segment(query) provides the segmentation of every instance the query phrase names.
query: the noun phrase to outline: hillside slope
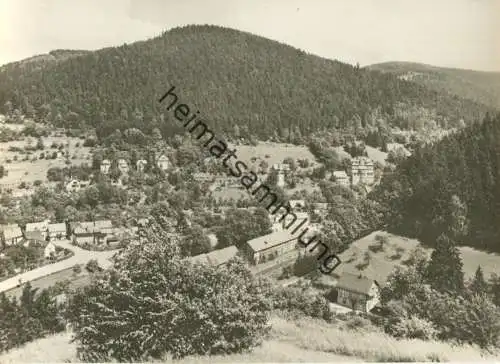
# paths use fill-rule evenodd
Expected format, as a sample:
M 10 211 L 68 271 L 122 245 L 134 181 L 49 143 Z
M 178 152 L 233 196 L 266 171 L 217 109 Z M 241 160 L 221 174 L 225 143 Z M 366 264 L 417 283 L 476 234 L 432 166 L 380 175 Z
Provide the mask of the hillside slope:
M 445 91 L 455 95 L 488 105 L 496 108 L 500 108 L 500 72 L 487 72 L 450 68 L 437 67 L 424 64 L 405 62 L 388 62 L 368 66 L 367 69 L 380 71 L 393 74 L 402 78 L 407 79 L 421 84 L 429 88 L 440 92 Z
M 270 337 L 260 346 L 249 353 L 224 356 L 203 356 L 189 357 L 182 360 L 173 360 L 166 358 L 170 362 L 181 364 L 188 363 L 226 362 L 230 363 L 245 362 L 354 362 L 362 361 L 385 362 L 440 361 L 461 361 L 498 360 L 499 356 L 487 355 L 476 348 L 471 346 L 455 346 L 443 342 L 416 340 L 397 340 L 383 333 L 374 331 L 373 327 L 360 328 L 356 331 L 340 321 L 334 324 L 329 324 L 312 318 L 286 319 L 280 315 L 276 315 L 271 318 L 272 330 Z M 78 362 L 76 355 L 76 345 L 70 342 L 70 334 L 59 334 L 32 342 L 22 347 L 0 355 L 0 362 L 7 364 L 23 362 Z
M 380 201 L 388 204 L 389 220 L 392 228 L 406 236 L 417 237 L 425 243 L 433 243 L 441 233 L 446 233 L 457 241 L 481 250 L 500 252 L 500 113 L 494 117 L 487 117 L 482 123 L 478 123 L 446 137 L 438 143 L 417 150 L 408 158 L 401 163 L 393 174 L 385 176 L 380 184 L 374 192 L 374 197 Z
M 213 128 L 227 135 L 255 135 L 262 139 L 276 137 L 290 139 L 328 128 L 375 123 L 377 119 L 373 114 L 381 115 L 389 124 L 400 125 L 407 119 L 416 119 L 422 116 L 407 111 L 417 109 L 440 123 L 452 126 L 461 118 L 470 121 L 480 118 L 487 108 L 471 101 L 433 91 L 414 83 L 400 80 L 393 75 L 370 71 L 311 55 L 290 46 L 244 32 L 215 26 L 189 26 L 173 29 L 156 38 L 118 47 L 111 47 L 48 65 L 42 71 L 0 72 L 0 105 L 7 114 L 16 108 L 59 126 L 73 127 L 98 126 L 99 136 L 106 136 L 118 129 L 137 127 L 147 132 L 161 125 L 164 136 L 181 130 L 174 118 L 158 100 L 173 84 L 180 100 L 201 114 Z

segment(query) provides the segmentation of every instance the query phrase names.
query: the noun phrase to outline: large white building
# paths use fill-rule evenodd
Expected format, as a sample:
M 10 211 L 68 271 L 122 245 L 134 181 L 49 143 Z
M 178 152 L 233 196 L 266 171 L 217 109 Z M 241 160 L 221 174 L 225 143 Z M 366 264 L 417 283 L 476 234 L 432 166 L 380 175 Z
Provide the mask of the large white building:
M 338 170 L 340 171 L 334 171 L 333 174 L 336 183 L 340 184 L 340 185 L 348 187 L 350 184 L 349 178 L 346 172 L 344 171 Z
M 168 157 L 165 155 L 163 154 L 158 156 L 156 161 L 157 163 L 158 168 L 164 171 L 168 170 L 170 167 L 170 161 Z
M 354 186 L 360 183 L 364 183 L 365 184 L 370 185 L 374 183 L 374 165 L 372 160 L 367 157 L 357 157 L 352 159 L 351 164 L 351 171 L 352 185 Z

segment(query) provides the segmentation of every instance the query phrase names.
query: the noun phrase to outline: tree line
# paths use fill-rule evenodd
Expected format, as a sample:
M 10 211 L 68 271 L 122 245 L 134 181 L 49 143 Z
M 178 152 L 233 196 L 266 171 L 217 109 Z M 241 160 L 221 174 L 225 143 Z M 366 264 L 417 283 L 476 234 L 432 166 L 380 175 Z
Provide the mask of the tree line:
M 407 236 L 416 237 L 432 245 L 440 234 L 445 233 L 460 244 L 465 244 L 479 249 L 500 252 L 500 114 L 494 117 L 487 115 L 483 121 L 445 138 L 441 142 L 417 148 L 411 157 L 401 162 L 393 173 L 385 175 L 380 186 L 373 194 L 373 198 L 388 206 L 388 219 L 391 229 Z

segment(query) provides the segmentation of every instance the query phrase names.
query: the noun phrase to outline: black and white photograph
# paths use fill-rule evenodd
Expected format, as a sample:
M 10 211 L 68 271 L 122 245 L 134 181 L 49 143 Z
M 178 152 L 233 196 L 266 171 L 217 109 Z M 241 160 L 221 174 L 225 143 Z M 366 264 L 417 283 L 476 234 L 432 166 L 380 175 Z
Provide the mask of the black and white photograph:
M 0 363 L 173 363 L 500 362 L 500 0 L 0 0 Z

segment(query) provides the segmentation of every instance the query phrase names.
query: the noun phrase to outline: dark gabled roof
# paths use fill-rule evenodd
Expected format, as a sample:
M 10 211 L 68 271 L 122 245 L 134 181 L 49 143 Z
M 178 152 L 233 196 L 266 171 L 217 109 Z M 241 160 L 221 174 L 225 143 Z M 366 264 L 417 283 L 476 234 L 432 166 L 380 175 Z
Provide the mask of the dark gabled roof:
M 209 264 L 213 266 L 218 266 L 224 264 L 237 255 L 238 249 L 233 245 L 219 250 L 215 250 L 211 252 L 202 254 L 195 256 L 191 257 L 190 259 L 192 263 L 198 263 Z
M 378 287 L 378 283 L 375 280 L 349 273 L 343 273 L 338 280 L 337 284 L 337 288 L 342 288 L 354 292 L 369 295 L 370 290 L 374 282 Z
M 258 237 L 248 241 L 247 244 L 254 252 L 258 252 L 272 247 L 280 245 L 284 243 L 293 240 L 298 239 L 292 235 L 288 230 L 281 230 L 262 236 Z

